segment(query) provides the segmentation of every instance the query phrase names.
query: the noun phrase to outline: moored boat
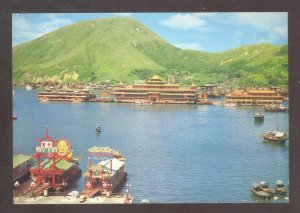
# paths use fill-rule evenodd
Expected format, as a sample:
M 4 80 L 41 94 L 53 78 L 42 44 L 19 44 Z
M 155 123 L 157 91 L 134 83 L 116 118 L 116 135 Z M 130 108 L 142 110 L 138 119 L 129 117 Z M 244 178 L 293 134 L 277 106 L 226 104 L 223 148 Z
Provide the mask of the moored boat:
M 99 133 L 102 131 L 101 127 L 99 126 L 98 125 L 95 129 L 96 132 Z
M 266 199 L 270 199 L 272 195 L 272 194 L 262 189 L 261 185 L 259 183 L 256 183 L 252 184 L 251 190 L 252 194 L 260 198 Z
M 278 112 L 284 112 L 288 111 L 288 107 L 286 107 L 281 104 L 276 104 L 272 105 L 265 105 L 264 108 L 265 111 Z
M 256 113 L 254 117 L 255 121 L 260 122 L 264 121 L 264 114 L 260 112 Z
M 287 191 L 285 184 L 284 185 L 283 181 L 279 180 L 276 181 L 275 190 L 276 194 L 286 195 Z
M 279 142 L 284 143 L 288 138 L 287 134 L 283 132 L 275 131 L 269 131 L 265 133 L 264 133 L 263 137 L 265 141 L 270 142 Z
M 88 149 L 88 165 L 86 173 L 84 174 L 85 180 L 85 188 L 81 194 L 89 198 L 94 196 L 98 194 L 109 195 L 116 192 L 120 192 L 124 182 L 127 180 L 127 174 L 124 168 L 125 163 L 125 159 L 119 151 L 116 151 L 108 147 L 98 147 L 94 146 L 94 147 Z

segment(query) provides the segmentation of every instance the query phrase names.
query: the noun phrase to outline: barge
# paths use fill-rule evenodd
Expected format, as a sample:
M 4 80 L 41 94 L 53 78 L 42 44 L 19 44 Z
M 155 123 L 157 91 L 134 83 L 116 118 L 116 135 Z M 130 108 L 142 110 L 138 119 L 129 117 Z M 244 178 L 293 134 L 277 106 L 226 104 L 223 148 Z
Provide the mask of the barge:
M 60 90 L 54 91 L 48 90 L 44 90 L 46 91 L 40 92 L 38 94 L 38 100 L 44 102 L 53 101 L 57 101 L 76 102 L 87 102 L 96 97 L 94 94 L 92 94 L 88 91 L 81 90 L 81 91 Z
M 273 104 L 281 104 L 283 101 L 283 96 L 279 95 L 279 94 L 272 90 L 250 90 L 246 91 L 237 91 L 230 93 L 225 96 L 225 103 L 233 103 L 238 105 L 247 106 L 261 106 Z
M 98 195 L 105 195 L 109 196 L 113 193 L 119 193 L 121 190 L 125 181 L 127 180 L 127 174 L 124 167 L 125 163 L 125 159 L 121 153 L 108 147 L 98 147 L 94 146 L 94 147 L 88 149 L 88 164 L 87 169 L 84 175 L 85 181 L 85 187 L 81 195 L 89 198 Z

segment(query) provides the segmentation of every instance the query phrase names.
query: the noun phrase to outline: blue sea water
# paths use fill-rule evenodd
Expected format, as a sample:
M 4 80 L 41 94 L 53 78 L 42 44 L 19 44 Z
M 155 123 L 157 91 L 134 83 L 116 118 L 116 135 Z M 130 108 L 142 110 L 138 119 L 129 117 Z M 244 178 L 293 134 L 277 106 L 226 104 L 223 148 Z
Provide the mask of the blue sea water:
M 82 155 L 80 166 L 84 172 L 87 164 L 87 148 L 94 146 L 107 146 L 121 151 L 126 159 L 125 169 L 128 174 L 127 184 L 131 184 L 131 192 L 137 204 L 143 199 L 147 199 L 152 203 L 242 203 L 263 202 L 252 196 L 250 190 L 252 183 L 263 180 L 269 182 L 270 186 L 274 187 L 276 180 L 281 179 L 287 184 L 289 180 L 289 148 L 288 141 L 284 144 L 271 144 L 263 142 L 262 136 L 265 131 L 277 129 L 277 124 L 280 131 L 288 132 L 288 113 L 264 112 L 266 118 L 262 124 L 254 124 L 254 112 L 263 112 L 263 107 L 242 107 L 230 108 L 214 106 L 192 105 L 166 105 L 136 106 L 132 104 L 104 103 L 42 103 L 37 100 L 37 90 L 27 91 L 23 89 L 15 89 L 13 99 L 13 112 L 18 118 L 13 124 L 13 147 L 14 153 L 34 153 L 38 141 L 45 133 L 45 126 L 49 126 L 49 135 L 57 139 L 62 138 L 68 139 L 72 144 L 74 155 Z M 71 186 L 71 190 L 83 191 L 84 181 L 82 176 Z M 103 128 L 102 134 L 96 134 L 94 128 L 99 125 Z M 289 202 L 281 198 L 272 202 Z

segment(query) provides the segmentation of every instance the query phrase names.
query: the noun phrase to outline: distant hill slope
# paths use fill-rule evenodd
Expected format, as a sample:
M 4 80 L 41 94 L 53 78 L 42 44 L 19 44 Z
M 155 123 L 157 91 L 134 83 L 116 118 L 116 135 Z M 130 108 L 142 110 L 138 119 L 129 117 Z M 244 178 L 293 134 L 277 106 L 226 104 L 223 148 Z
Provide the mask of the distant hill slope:
M 145 26 L 134 19 L 128 18 L 106 18 L 79 22 L 52 32 L 29 42 L 18 45 L 13 48 L 13 82 L 47 81 L 70 82 L 78 81 L 85 82 L 102 80 L 123 81 L 131 84 L 136 79 L 146 79 L 155 73 L 167 78 L 168 74 L 173 74 L 176 80 L 182 83 L 209 83 L 220 82 L 235 77 L 240 78 L 240 84 L 275 85 L 287 85 L 288 74 L 287 45 L 281 46 L 275 46 L 268 44 L 261 44 L 249 46 L 245 46 L 220 53 L 210 53 L 188 50 L 183 50 L 173 46 L 158 36 Z

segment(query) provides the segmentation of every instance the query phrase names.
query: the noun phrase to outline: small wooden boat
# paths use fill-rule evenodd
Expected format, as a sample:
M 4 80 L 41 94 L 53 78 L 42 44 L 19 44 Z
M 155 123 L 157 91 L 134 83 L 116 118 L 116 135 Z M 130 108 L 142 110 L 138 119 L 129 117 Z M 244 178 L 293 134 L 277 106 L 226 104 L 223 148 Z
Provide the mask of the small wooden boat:
M 100 126 L 97 126 L 95 129 L 96 132 L 99 133 L 102 131 Z
M 255 114 L 254 118 L 256 122 L 260 122 L 264 121 L 264 117 L 263 113 L 259 112 Z
M 279 180 L 276 181 L 275 190 L 276 194 L 286 195 L 287 191 L 285 184 L 284 185 L 283 181 Z
M 265 133 L 264 133 L 263 137 L 266 142 L 279 142 L 284 143 L 288 138 L 287 134 L 283 132 L 275 131 L 269 131 Z
M 12 118 L 14 119 L 12 120 L 17 120 L 17 116 L 15 115 L 14 114 Z
M 252 194 L 260 198 L 266 199 L 270 199 L 272 196 L 273 195 L 269 192 L 263 189 L 260 183 L 256 183 L 252 184 L 251 190 Z

